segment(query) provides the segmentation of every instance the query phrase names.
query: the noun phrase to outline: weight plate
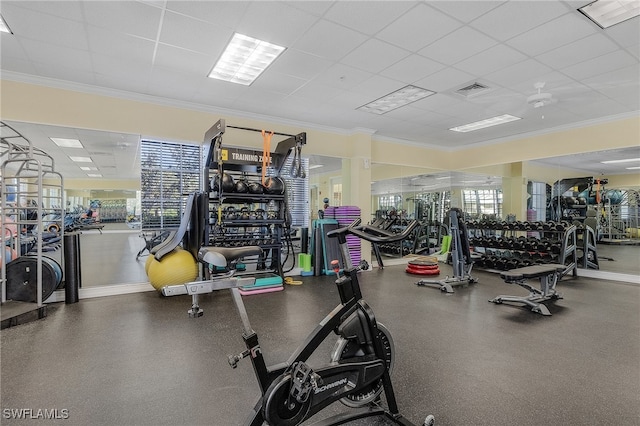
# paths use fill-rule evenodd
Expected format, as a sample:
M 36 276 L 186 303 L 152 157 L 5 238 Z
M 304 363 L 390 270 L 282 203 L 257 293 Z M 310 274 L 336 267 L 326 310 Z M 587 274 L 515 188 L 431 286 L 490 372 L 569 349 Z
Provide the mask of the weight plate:
M 6 274 L 7 282 L 7 299 L 16 301 L 31 302 L 37 302 L 37 259 L 33 257 L 24 256 L 16 259 L 7 264 Z M 54 292 L 58 285 L 56 274 L 53 268 L 50 264 L 43 261 L 41 265 L 42 269 L 42 301 L 46 300 Z

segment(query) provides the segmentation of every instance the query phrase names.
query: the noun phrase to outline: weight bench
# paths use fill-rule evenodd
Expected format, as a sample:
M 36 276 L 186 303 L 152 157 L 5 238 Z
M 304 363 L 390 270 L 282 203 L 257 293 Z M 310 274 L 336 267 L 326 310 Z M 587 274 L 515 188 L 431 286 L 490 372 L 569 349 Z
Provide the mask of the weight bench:
M 516 284 L 530 291 L 529 296 L 525 297 L 502 295 L 488 301 L 498 304 L 505 302 L 511 302 L 522 303 L 531 307 L 531 311 L 547 316 L 551 315 L 547 307 L 540 302 L 552 299 L 563 299 L 562 295 L 555 290 L 556 284 L 565 268 L 565 266 L 560 264 L 540 264 L 504 271 L 500 275 L 506 283 L 512 284 Z M 525 281 L 532 278 L 538 278 L 540 282 L 540 288 L 538 289 L 531 286 Z

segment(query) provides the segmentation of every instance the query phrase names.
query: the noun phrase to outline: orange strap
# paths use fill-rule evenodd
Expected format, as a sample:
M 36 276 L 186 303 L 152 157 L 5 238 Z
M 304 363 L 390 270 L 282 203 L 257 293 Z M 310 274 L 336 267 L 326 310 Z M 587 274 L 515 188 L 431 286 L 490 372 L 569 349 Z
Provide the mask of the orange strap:
M 597 184 L 596 195 L 596 204 L 600 204 L 600 179 L 596 180 Z
M 262 184 L 265 185 L 266 172 L 268 164 L 269 165 L 271 137 L 273 136 L 274 132 L 267 132 L 264 130 L 262 130 L 263 142 L 262 168 Z

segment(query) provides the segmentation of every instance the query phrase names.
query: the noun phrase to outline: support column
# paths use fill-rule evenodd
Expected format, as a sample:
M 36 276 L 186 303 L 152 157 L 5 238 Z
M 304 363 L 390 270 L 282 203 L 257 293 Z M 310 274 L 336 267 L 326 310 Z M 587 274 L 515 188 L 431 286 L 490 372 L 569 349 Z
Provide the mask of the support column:
M 527 191 L 527 178 L 523 174 L 523 162 L 510 163 L 510 177 L 503 177 L 502 183 L 503 191 L 503 208 L 502 215 L 504 219 L 509 214 L 515 214 L 517 220 L 523 221 L 527 220 L 526 210 L 528 194 Z
M 360 207 L 362 222 L 367 224 L 371 219 L 371 161 L 372 133 L 364 130 L 353 134 L 349 137 L 348 142 L 351 146 L 351 156 L 347 161 L 343 161 L 343 205 L 354 205 Z M 362 241 L 362 258 L 370 261 L 371 246 L 369 242 Z

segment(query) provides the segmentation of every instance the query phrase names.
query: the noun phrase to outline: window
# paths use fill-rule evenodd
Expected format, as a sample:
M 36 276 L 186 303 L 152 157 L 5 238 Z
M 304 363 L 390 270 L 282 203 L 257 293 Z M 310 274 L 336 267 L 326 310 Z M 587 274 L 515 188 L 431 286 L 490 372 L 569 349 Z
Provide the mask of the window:
M 463 211 L 471 218 L 498 218 L 502 217 L 502 205 L 503 203 L 502 190 L 498 189 L 488 189 L 484 190 L 470 189 L 466 189 L 462 191 L 463 199 Z
M 141 145 L 141 211 L 142 229 L 154 229 L 177 228 L 180 223 L 185 203 L 189 194 L 200 190 L 201 174 L 202 167 L 201 162 L 200 146 L 156 141 L 142 140 Z

